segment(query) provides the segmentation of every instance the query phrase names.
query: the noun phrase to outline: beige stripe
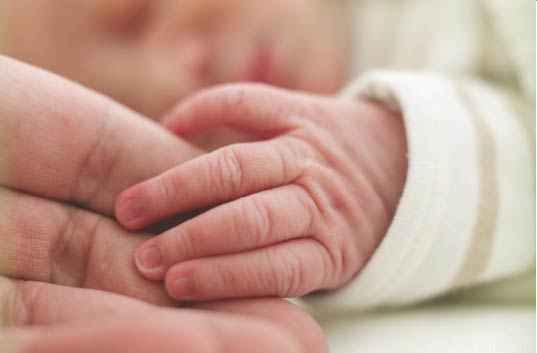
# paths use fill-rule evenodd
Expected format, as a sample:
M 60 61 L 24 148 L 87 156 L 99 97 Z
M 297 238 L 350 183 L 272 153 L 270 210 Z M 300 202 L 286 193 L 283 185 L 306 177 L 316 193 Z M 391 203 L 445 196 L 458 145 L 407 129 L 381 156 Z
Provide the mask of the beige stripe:
M 536 142 L 535 129 L 535 110 L 528 107 L 532 106 L 521 98 L 517 96 L 514 92 L 509 92 L 506 96 L 507 102 L 518 122 L 520 126 L 523 130 L 525 134 L 525 136 L 533 151 L 535 151 Z
M 531 162 L 532 180 L 535 180 L 536 162 L 536 141 L 535 110 L 531 104 L 512 93 L 508 95 L 507 99 L 512 110 L 517 119 L 520 126 L 524 131 L 532 155 Z M 536 195 L 536 183 L 532 183 L 531 195 Z M 535 217 L 532 220 L 532 229 L 535 234 Z M 533 268 L 535 271 L 535 263 L 533 263 Z
M 458 86 L 458 92 L 467 108 L 476 136 L 477 146 L 479 187 L 478 194 L 478 212 L 476 222 L 473 231 L 472 239 L 467 252 L 466 257 L 459 271 L 453 281 L 452 286 L 457 288 L 468 284 L 474 282 L 484 270 L 490 259 L 492 253 L 493 239 L 497 221 L 498 207 L 497 155 L 496 147 L 494 143 L 494 138 L 491 131 L 484 121 L 483 117 L 475 106 L 468 94 L 463 88 L 461 83 Z

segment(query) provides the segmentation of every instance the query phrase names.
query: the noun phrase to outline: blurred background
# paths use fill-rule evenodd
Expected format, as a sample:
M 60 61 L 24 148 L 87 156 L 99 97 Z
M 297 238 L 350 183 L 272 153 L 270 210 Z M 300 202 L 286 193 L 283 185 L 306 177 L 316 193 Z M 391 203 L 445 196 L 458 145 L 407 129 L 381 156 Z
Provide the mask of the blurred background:
M 155 118 L 161 115 L 182 97 L 202 88 L 219 83 L 243 81 L 258 82 L 315 92 L 333 93 L 342 87 L 348 76 L 344 23 L 341 19 L 341 5 L 338 1 L 294 0 L 254 1 L 248 0 L 79 0 L 22 0 L 16 1 L 2 0 L 1 22 L 4 35 L 0 53 L 31 63 L 72 79 L 107 95 L 148 116 Z

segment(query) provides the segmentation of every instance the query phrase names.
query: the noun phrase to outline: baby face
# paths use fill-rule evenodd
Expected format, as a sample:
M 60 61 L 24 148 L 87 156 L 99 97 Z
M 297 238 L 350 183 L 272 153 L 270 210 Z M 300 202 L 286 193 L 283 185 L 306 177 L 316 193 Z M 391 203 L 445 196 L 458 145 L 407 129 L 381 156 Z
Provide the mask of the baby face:
M 289 88 L 326 93 L 335 92 L 342 84 L 346 74 L 343 30 L 334 2 L 329 0 L 69 0 L 8 0 L 6 4 L 6 54 L 58 73 L 104 93 L 151 117 L 157 117 L 166 111 L 180 98 L 201 88 L 218 83 L 241 81 L 256 81 Z

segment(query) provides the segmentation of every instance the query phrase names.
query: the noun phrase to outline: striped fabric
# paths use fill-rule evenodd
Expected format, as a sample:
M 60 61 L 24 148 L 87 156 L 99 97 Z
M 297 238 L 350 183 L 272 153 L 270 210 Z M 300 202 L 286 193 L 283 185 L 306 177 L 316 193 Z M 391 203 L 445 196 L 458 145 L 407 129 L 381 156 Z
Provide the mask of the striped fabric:
M 306 302 L 320 312 L 409 304 L 484 284 L 488 292 L 493 291 L 496 280 L 502 282 L 501 299 L 520 299 L 519 286 L 513 286 L 513 293 L 506 289 L 505 282 L 535 278 L 535 166 L 535 40 L 534 35 L 535 15 L 533 2 L 523 0 L 359 0 L 346 2 L 355 44 L 354 69 L 358 78 L 341 93 L 343 97 L 374 99 L 402 112 L 405 122 L 409 152 L 409 166 L 406 185 L 392 224 L 385 238 L 367 265 L 351 283 L 338 291 L 306 298 Z M 534 297 L 533 286 L 525 286 L 527 293 L 521 297 Z

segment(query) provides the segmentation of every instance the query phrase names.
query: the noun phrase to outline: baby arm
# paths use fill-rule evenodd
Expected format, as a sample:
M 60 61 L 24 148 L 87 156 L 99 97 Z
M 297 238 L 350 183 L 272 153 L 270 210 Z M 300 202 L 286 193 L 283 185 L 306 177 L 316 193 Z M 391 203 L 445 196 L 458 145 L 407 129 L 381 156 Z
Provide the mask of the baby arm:
M 230 145 L 185 163 L 159 176 L 129 188 L 120 195 L 116 204 L 116 214 L 120 222 L 129 229 L 139 229 L 180 213 L 208 207 L 212 208 L 146 242 L 137 250 L 136 263 L 143 275 L 154 280 L 165 279 L 169 295 L 180 300 L 208 300 L 233 297 L 268 296 L 294 297 L 322 289 L 334 289 L 343 285 L 357 274 L 375 250 L 387 230 L 402 192 L 406 174 L 406 143 L 402 118 L 374 103 L 363 101 L 352 101 L 308 95 L 252 85 L 221 88 L 206 91 L 180 104 L 166 125 L 178 135 L 187 136 L 209 128 L 227 127 L 257 135 L 258 141 Z

